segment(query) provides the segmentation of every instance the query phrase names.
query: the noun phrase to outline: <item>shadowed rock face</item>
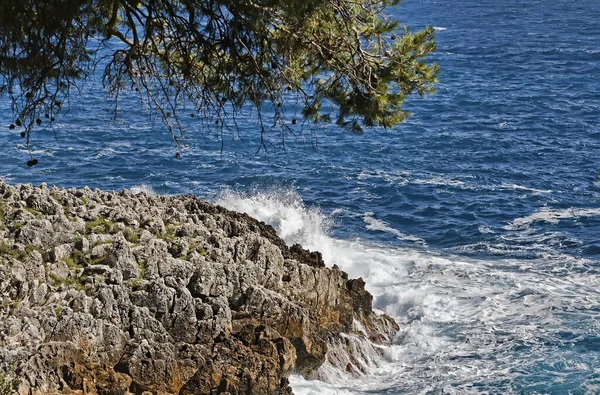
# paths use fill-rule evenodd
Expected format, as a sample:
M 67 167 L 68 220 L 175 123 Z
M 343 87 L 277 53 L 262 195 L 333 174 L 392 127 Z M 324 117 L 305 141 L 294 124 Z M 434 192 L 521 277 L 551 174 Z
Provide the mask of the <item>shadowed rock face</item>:
M 234 394 L 292 394 L 287 379 L 293 370 L 311 379 L 324 360 L 330 344 L 341 341 L 340 332 L 351 331 L 357 321 L 365 331 L 361 336 L 386 344 L 398 328 L 391 318 L 374 314 L 371 308 L 372 297 L 365 289 L 363 279 L 351 280 L 338 268 L 326 268 L 319 253 L 307 251 L 296 245 L 289 249 L 270 226 L 245 215 L 209 204 L 192 196 L 157 197 L 123 191 L 119 193 L 25 185 L 10 186 L 0 181 L 0 375 L 12 373 L 20 379 L 19 394 L 77 393 L 104 394 L 144 393 L 181 394 L 209 394 L 227 392 Z

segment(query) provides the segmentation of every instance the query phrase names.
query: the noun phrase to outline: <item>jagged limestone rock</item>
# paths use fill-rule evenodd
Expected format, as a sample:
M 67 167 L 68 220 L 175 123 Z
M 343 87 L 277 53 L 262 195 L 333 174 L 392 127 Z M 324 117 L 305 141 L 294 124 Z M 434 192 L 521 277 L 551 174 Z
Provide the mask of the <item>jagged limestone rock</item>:
M 380 343 L 388 343 L 398 327 L 390 317 L 377 315 L 371 310 L 372 298 L 361 279 L 349 280 L 342 270 L 326 267 L 320 254 L 302 249 L 298 244 L 288 248 L 269 226 L 244 214 L 229 211 L 191 196 L 170 197 L 95 190 L 23 185 L 10 186 L 0 181 L 0 374 L 11 371 L 20 378 L 18 394 L 124 394 L 128 393 L 185 394 L 241 393 L 266 394 L 292 394 L 287 378 L 294 371 L 312 379 L 334 344 L 336 354 L 342 352 L 342 331 Z

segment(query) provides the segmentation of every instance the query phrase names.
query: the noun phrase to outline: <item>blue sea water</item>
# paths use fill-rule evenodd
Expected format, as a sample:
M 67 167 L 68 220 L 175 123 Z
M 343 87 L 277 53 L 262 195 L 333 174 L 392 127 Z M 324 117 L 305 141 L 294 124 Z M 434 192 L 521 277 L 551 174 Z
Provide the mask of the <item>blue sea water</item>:
M 268 155 L 260 151 L 256 115 L 248 114 L 238 134 L 225 134 L 223 145 L 218 132 L 186 120 L 186 148 L 176 160 L 176 148 L 160 122 L 153 122 L 135 100 L 124 98 L 120 120 L 112 124 L 108 100 L 101 90 L 91 84 L 52 128 L 38 129 L 34 136 L 34 154 L 41 164 L 29 169 L 25 164 L 28 157 L 17 132 L 7 130 L 12 120 L 8 100 L 0 98 L 0 176 L 10 183 L 27 182 L 108 189 L 135 188 L 163 194 L 193 193 L 236 210 L 243 210 L 273 224 L 285 240 L 323 251 L 328 264 L 338 264 L 353 276 L 363 276 L 375 298 L 375 307 L 395 317 L 401 325 L 400 333 L 380 361 L 365 361 L 367 377 L 350 377 L 334 368 L 322 372 L 323 382 L 292 380 L 297 393 L 380 393 L 393 394 L 490 393 L 571 394 L 600 393 L 600 178 L 600 0 L 522 0 L 490 1 L 406 0 L 392 13 L 410 27 L 436 26 L 438 50 L 433 57 L 442 69 L 437 93 L 424 99 L 412 98 L 406 104 L 415 116 L 393 130 L 369 130 L 358 136 L 333 127 L 314 131 L 319 148 L 309 130 L 297 139 L 289 135 L 285 152 L 274 135 Z

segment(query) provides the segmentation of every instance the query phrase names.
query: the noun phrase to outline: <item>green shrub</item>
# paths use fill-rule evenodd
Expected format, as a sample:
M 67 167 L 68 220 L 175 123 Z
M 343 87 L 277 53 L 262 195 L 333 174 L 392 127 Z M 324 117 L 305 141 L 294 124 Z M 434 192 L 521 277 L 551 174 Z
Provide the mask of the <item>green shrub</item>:
M 86 276 L 82 276 L 77 278 L 73 277 L 62 278 L 54 274 L 50 274 L 50 276 L 54 282 L 52 286 L 59 287 L 63 284 L 67 286 L 72 287 L 79 291 L 85 289 L 85 285 L 83 284 L 87 278 Z
M 41 217 L 41 213 L 38 211 L 32 208 L 28 207 L 24 207 L 24 209 L 33 215 L 34 215 L 35 218 L 38 219 Z
M 175 226 L 171 225 L 170 225 L 165 228 L 165 234 L 163 238 L 167 240 L 174 241 L 175 239 L 175 232 L 177 228 Z
M 194 252 L 197 252 L 200 256 L 204 256 L 208 253 L 207 252 L 203 245 L 199 245 L 195 242 L 192 242 L 189 246 L 187 253 L 185 256 L 181 257 L 181 259 L 185 260 L 189 260 L 192 256 Z
M 106 259 L 106 256 L 101 256 L 94 258 L 92 258 L 89 254 L 84 257 L 84 261 L 89 265 L 93 265 L 104 264 Z
M 96 228 L 99 227 L 103 228 L 98 233 L 109 233 L 113 234 L 116 227 L 113 222 L 112 222 L 102 217 L 92 221 L 88 221 L 86 224 L 86 233 L 89 234 Z M 117 230 L 118 232 L 118 227 Z
M 137 243 L 139 240 L 139 235 L 132 229 L 128 227 L 126 228 L 125 228 L 123 232 L 125 239 L 129 242 L 133 243 Z
M 0 395 L 11 395 L 16 394 L 17 389 L 19 384 L 19 379 L 9 374 L 8 375 L 0 374 Z
M 63 260 L 62 261 L 66 263 L 68 268 L 71 270 L 75 270 L 76 269 L 78 265 L 77 264 L 72 257 L 65 257 L 61 259 Z
M 7 243 L 4 242 L 0 243 L 0 255 L 9 255 L 15 259 L 23 262 L 27 259 L 27 255 L 29 251 L 30 250 L 26 247 L 26 251 L 20 251 L 20 252 L 10 246 Z
M 0 223 L 3 227 L 4 226 L 5 216 L 6 218 L 7 209 L 6 205 L 2 202 L 0 200 Z
M 133 291 L 136 291 L 140 289 L 140 283 L 141 281 L 144 277 L 146 269 L 144 264 L 140 262 L 139 264 L 138 262 L 138 268 L 140 269 L 140 273 L 138 277 L 133 280 L 129 281 L 128 284 L 131 287 Z

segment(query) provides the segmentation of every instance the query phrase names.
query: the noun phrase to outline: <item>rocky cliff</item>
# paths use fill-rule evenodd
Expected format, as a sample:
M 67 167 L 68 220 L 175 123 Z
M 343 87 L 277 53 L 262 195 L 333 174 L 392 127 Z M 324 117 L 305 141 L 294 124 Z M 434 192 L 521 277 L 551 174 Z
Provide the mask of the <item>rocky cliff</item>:
M 326 267 L 319 253 L 308 251 L 297 245 L 288 248 L 269 226 L 246 215 L 209 204 L 193 196 L 151 196 L 123 191 L 119 193 L 27 185 L 10 186 L 0 181 L 0 377 L 16 377 L 18 394 L 142 394 L 146 393 L 167 394 L 292 394 L 287 379 L 292 371 L 311 378 L 325 359 L 330 345 L 343 343 L 348 332 L 385 344 L 399 327 L 390 317 L 375 315 L 371 308 L 372 298 L 361 279 L 351 280 L 341 269 Z M 353 361 L 352 351 L 348 351 L 348 371 L 356 371 Z

